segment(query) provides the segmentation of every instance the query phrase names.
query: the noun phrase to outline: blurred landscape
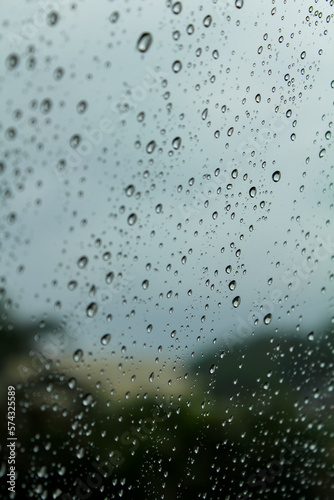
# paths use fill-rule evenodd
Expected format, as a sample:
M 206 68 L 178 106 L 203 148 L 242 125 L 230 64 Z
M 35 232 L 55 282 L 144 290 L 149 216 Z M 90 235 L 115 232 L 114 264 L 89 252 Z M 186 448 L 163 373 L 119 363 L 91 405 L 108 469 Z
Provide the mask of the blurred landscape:
M 152 363 L 108 354 L 108 344 L 100 358 L 82 352 L 64 353 L 53 359 L 48 359 L 36 350 L 36 329 L 23 322 L 17 323 L 11 312 L 2 307 L 1 318 L 1 353 L 2 357 L 1 414 L 2 433 L 6 434 L 6 417 L 5 402 L 7 385 L 16 385 L 17 485 L 17 498 L 159 498 L 171 500 L 178 498 L 283 498 L 329 499 L 333 496 L 334 434 L 333 322 L 324 323 L 311 335 L 292 331 L 278 337 L 262 335 L 240 343 L 231 351 L 209 350 L 173 365 L 155 358 Z M 58 326 L 51 321 L 44 323 L 37 341 Z M 2 491 L 5 492 L 6 449 L 2 449 Z

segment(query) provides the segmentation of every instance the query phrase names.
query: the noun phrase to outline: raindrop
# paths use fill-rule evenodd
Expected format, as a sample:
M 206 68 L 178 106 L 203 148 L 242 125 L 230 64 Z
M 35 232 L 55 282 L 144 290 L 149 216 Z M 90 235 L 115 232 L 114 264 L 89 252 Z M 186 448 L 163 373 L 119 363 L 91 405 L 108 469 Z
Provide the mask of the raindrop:
M 68 289 L 71 291 L 75 290 L 78 284 L 75 280 L 73 280 L 69 282 L 68 285 Z
M 176 73 L 180 72 L 182 68 L 182 63 L 178 60 L 177 60 L 173 62 L 172 66 L 172 70 Z
M 149 382 L 151 382 L 152 384 L 154 377 L 154 372 L 152 372 L 149 377 Z
M 42 113 L 46 114 L 47 113 L 51 110 L 52 106 L 52 101 L 49 99 L 44 99 L 41 103 L 40 105 L 40 109 Z
M 324 157 L 326 153 L 326 149 L 324 147 L 319 153 L 319 157 L 322 158 Z
M 10 54 L 7 58 L 6 61 L 6 65 L 7 69 L 12 70 L 17 66 L 19 62 L 19 58 L 18 55 L 14 54 Z
M 214 373 L 216 369 L 216 365 L 214 363 L 210 368 L 209 370 L 210 374 L 213 374 Z
M 155 208 L 156 213 L 160 214 L 161 213 L 162 213 L 163 206 L 161 205 L 163 204 L 158 204 Z
M 126 196 L 130 197 L 134 194 L 135 190 L 135 189 L 134 185 L 131 184 L 127 186 L 125 190 Z
M 83 269 L 87 266 L 88 262 L 88 258 L 86 256 L 82 256 L 82 257 L 78 259 L 77 264 L 80 269 Z
M 153 40 L 153 38 L 151 34 L 147 32 L 144 32 L 139 38 L 137 42 L 137 48 L 140 52 L 144 53 L 147 52 L 151 45 Z
M 234 280 L 232 280 L 229 284 L 229 288 L 231 291 L 235 290 L 235 289 L 237 285 L 236 281 Z
M 148 143 L 146 147 L 146 151 L 148 154 L 152 154 L 154 151 L 156 147 L 156 142 L 153 140 Z
M 181 13 L 182 9 L 182 5 L 181 2 L 178 1 L 174 3 L 172 7 L 172 12 L 177 15 Z
M 82 404 L 85 406 L 90 406 L 93 402 L 93 398 L 92 394 L 89 393 L 85 395 L 82 401 Z
M 101 338 L 101 344 L 104 346 L 108 345 L 111 339 L 111 334 L 108 333 L 104 335 Z
M 110 22 L 112 23 L 116 23 L 118 21 L 119 17 L 119 13 L 118 11 L 114 11 L 109 17 Z
M 106 276 L 105 280 L 108 285 L 111 284 L 114 279 L 114 272 L 109 272 Z
M 281 174 L 280 171 L 276 171 L 272 174 L 272 178 L 274 182 L 279 182 L 281 178 Z
M 134 213 L 133 213 L 129 215 L 127 221 L 130 226 L 132 226 L 136 223 L 137 219 L 137 215 Z
M 262 102 L 261 101 L 261 95 L 259 94 L 258 93 L 255 97 L 255 101 L 258 103 Z
M 304 50 L 301 54 L 301 59 L 305 59 L 306 55 L 306 53 Z
M 59 67 L 55 69 L 53 73 L 53 77 L 55 80 L 59 80 L 63 77 L 64 73 L 64 72 L 63 68 Z
M 234 308 L 236 308 L 240 305 L 241 301 L 241 300 L 240 296 L 236 296 L 233 300 L 232 303 Z
M 73 355 L 73 360 L 76 362 L 80 362 L 82 360 L 83 356 L 83 351 L 80 349 L 79 349 L 75 351 Z
M 177 137 L 172 141 L 172 145 L 175 150 L 178 150 L 180 148 L 181 144 L 181 139 L 180 137 Z
M 263 319 L 265 325 L 266 325 L 270 324 L 272 319 L 272 315 L 270 313 L 268 314 L 264 317 L 264 321 Z
M 148 280 L 144 280 L 142 283 L 142 288 L 145 290 L 147 290 L 149 286 L 149 282 Z
M 187 33 L 190 35 L 194 33 L 194 26 L 191 24 L 189 24 L 187 28 Z
M 207 15 L 203 20 L 203 25 L 207 28 L 208 26 L 209 28 L 212 22 L 212 18 L 211 15 Z
M 253 187 L 249 190 L 249 194 L 251 198 L 254 198 L 256 195 L 257 191 L 255 187 Z
M 213 220 L 216 220 L 218 217 L 218 212 L 216 211 L 214 212 L 213 212 L 212 216 Z
M 86 110 L 88 105 L 86 101 L 84 100 L 82 100 L 78 102 L 76 109 L 79 114 L 83 114 Z
M 98 306 L 97 303 L 93 302 L 89 304 L 86 309 L 86 313 L 89 318 L 93 318 L 96 314 L 98 310 Z
M 235 3 L 236 8 L 240 9 L 242 8 L 244 4 L 244 0 L 236 0 Z
M 315 335 L 314 337 L 314 333 L 313 331 L 309 333 L 307 337 L 309 341 L 312 341 L 310 342 L 314 341 Z
M 48 13 L 46 20 L 48 25 L 52 26 L 56 24 L 58 20 L 58 15 L 55 11 Z

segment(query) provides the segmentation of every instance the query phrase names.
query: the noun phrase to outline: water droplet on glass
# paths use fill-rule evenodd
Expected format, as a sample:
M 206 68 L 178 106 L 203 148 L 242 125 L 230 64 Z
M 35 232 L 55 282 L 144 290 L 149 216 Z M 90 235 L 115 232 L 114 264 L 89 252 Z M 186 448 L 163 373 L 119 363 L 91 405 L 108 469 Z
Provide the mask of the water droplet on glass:
M 213 374 L 214 373 L 216 369 L 216 365 L 214 363 L 210 368 L 209 370 L 210 374 Z
M 240 9 L 242 8 L 244 4 L 244 0 L 236 0 L 235 3 L 236 8 Z
M 80 349 L 79 349 L 75 351 L 73 355 L 73 360 L 76 362 L 80 362 L 82 360 L 83 356 L 83 351 Z
M 151 34 L 147 32 L 144 32 L 139 38 L 137 42 L 137 48 L 140 52 L 144 53 L 147 52 L 151 45 L 153 40 L 153 38 Z
M 319 153 L 319 157 L 322 158 L 324 157 L 326 153 L 326 149 L 324 147 Z
M 83 114 L 86 110 L 88 105 L 86 101 L 84 100 L 82 100 L 78 102 L 76 109 L 79 114 Z
M 57 13 L 53 11 L 54 12 L 49 12 L 46 19 L 48 25 L 52 26 L 56 24 L 58 20 L 58 15 Z
M 92 394 L 89 393 L 85 395 L 82 401 L 82 404 L 85 406 L 90 406 L 93 402 L 93 398 Z
M 306 55 L 306 53 L 304 50 L 301 54 L 301 59 L 305 59 Z
M 234 280 L 232 280 L 229 284 L 229 288 L 231 291 L 235 290 L 235 289 L 237 285 L 236 281 Z
M 112 23 L 116 23 L 118 21 L 119 17 L 119 13 L 118 11 L 114 11 L 109 17 L 110 22 Z
M 108 333 L 104 335 L 101 338 L 101 344 L 104 346 L 108 345 L 111 339 L 111 334 Z
M 84 269 L 87 266 L 88 262 L 88 258 L 86 256 L 82 256 L 77 262 L 77 264 L 80 269 Z
M 180 72 L 182 68 L 182 63 L 178 60 L 177 60 L 173 62 L 172 66 L 172 70 L 176 73 Z
M 312 341 L 310 342 L 314 341 L 315 335 L 314 337 L 314 332 L 310 332 L 307 337 L 309 341 Z
M 146 151 L 148 154 L 152 154 L 154 151 L 156 146 L 156 142 L 153 140 L 148 143 L 146 147 Z
M 257 191 L 255 187 L 253 187 L 249 190 L 249 194 L 251 198 L 254 198 L 256 195 Z
M 128 185 L 126 189 L 125 190 L 126 196 L 130 197 L 134 194 L 135 190 L 135 189 L 134 185 Z
M 136 223 L 137 219 L 137 215 L 134 213 L 133 213 L 129 215 L 127 221 L 130 226 L 132 226 Z
M 174 3 L 172 7 L 172 12 L 177 15 L 181 13 L 182 9 L 182 5 L 181 2 L 178 1 Z
M 261 95 L 259 94 L 258 93 L 255 97 L 255 101 L 258 103 L 262 102 L 261 101 Z
M 14 54 L 10 54 L 6 59 L 6 65 L 7 69 L 11 70 L 15 68 L 18 64 L 19 63 L 19 59 L 18 55 Z
M 152 384 L 154 377 L 154 372 L 152 372 L 149 377 L 149 382 L 151 382 Z
M 240 305 L 241 301 L 241 300 L 240 296 L 236 296 L 233 300 L 232 303 L 234 308 L 236 308 Z
M 266 325 L 270 324 L 272 319 L 272 315 L 270 313 L 268 314 L 264 317 L 264 321 L 263 319 L 265 325 Z
M 272 174 L 272 178 L 274 182 L 279 182 L 281 178 L 281 174 L 280 171 L 276 171 Z
M 207 15 L 203 20 L 203 24 L 205 27 L 209 27 L 211 24 L 212 23 L 212 19 L 211 15 Z
M 106 276 L 105 280 L 108 285 L 111 284 L 114 279 L 114 272 L 109 272 Z
M 97 303 L 93 302 L 89 304 L 86 309 L 86 313 L 89 318 L 93 318 L 96 314 L 98 310 L 98 306 Z
M 175 150 L 178 150 L 180 148 L 181 144 L 181 139 L 180 137 L 177 137 L 172 141 L 172 145 Z
M 144 280 L 142 283 L 142 288 L 145 290 L 147 290 L 149 286 L 149 282 L 148 280 Z

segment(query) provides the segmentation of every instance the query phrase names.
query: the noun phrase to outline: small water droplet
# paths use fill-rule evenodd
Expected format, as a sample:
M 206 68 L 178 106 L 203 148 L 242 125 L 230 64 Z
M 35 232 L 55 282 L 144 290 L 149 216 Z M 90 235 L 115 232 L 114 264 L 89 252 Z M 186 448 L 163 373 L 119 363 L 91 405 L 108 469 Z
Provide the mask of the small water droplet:
M 235 3 L 236 8 L 240 9 L 242 8 L 244 4 L 244 0 L 236 0 Z
M 49 26 L 53 26 L 57 23 L 58 19 L 58 15 L 54 10 L 53 12 L 49 12 L 46 19 L 47 23 Z
M 262 102 L 261 101 L 261 94 L 257 94 L 255 97 L 255 101 L 258 103 Z
M 210 368 L 209 370 L 210 374 L 213 374 L 214 373 L 216 369 L 216 365 L 214 363 Z
M 92 394 L 89 393 L 85 395 L 82 401 L 82 404 L 87 407 L 88 406 L 90 406 L 93 402 L 93 398 Z
M 114 11 L 109 17 L 110 22 L 112 23 L 116 23 L 118 21 L 119 17 L 119 13 L 118 11 Z
M 108 285 L 111 284 L 114 279 L 115 275 L 114 276 L 114 272 L 109 272 L 106 276 L 105 280 Z
M 151 382 L 152 384 L 154 377 L 154 372 L 152 372 L 149 377 L 149 382 Z
M 324 157 L 326 153 L 326 149 L 324 147 L 319 153 L 319 157 L 322 158 Z
M 237 285 L 236 281 L 234 280 L 232 280 L 229 284 L 229 288 L 231 291 L 235 290 L 235 289 Z
M 134 194 L 135 190 L 135 189 L 134 185 L 131 184 L 127 186 L 125 190 L 126 196 L 130 197 Z

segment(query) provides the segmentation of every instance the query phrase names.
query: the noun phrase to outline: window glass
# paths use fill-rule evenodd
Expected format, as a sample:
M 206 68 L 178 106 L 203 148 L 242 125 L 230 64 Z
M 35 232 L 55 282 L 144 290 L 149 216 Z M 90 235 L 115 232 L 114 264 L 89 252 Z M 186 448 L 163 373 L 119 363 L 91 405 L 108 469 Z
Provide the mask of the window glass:
M 333 198 L 333 106 L 334 102 L 333 1 L 200 0 L 19 1 L 1 3 L 0 240 L 1 477 L 2 498 L 81 499 L 213 499 L 272 498 L 329 499 L 333 497 L 333 271 L 334 267 Z

